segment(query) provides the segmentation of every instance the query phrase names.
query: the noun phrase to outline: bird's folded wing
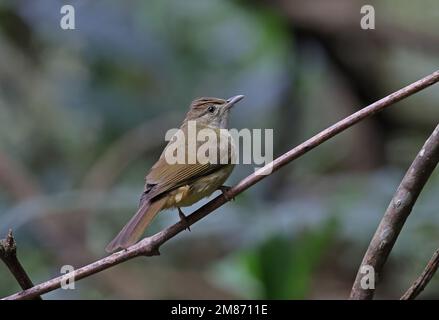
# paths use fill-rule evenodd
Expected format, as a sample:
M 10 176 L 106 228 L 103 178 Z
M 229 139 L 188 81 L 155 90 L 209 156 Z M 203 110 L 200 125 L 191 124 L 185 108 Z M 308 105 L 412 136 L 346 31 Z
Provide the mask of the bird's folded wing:
M 200 163 L 192 164 L 176 164 L 170 165 L 163 161 L 159 161 L 152 169 L 146 178 L 146 184 L 152 186 L 151 190 L 148 193 L 148 198 L 150 199 L 163 193 L 174 189 L 184 185 L 190 184 L 197 179 L 215 172 L 226 166 L 223 164 L 198 164 Z
M 151 169 L 149 173 L 146 177 L 145 193 L 144 194 L 145 198 L 151 199 L 171 190 L 172 190 L 184 185 L 190 184 L 197 179 L 215 172 L 228 165 L 227 164 L 219 163 L 216 164 L 210 163 L 201 164 L 203 163 L 183 164 L 169 164 L 166 160 L 166 148 L 170 147 L 175 142 L 171 141 L 163 152 L 160 158 Z M 228 135 L 225 139 L 221 140 L 219 144 L 214 146 L 218 149 L 216 153 L 220 156 L 220 160 L 224 156 L 228 158 L 228 163 L 231 163 L 232 152 L 228 145 Z M 186 161 L 189 153 L 187 142 L 185 139 L 183 142 L 176 142 L 178 143 L 184 143 L 183 147 L 186 155 Z M 205 143 L 202 141 L 196 141 L 196 151 Z M 186 126 L 182 129 L 187 137 Z M 221 143 L 226 143 L 226 145 L 222 145 Z

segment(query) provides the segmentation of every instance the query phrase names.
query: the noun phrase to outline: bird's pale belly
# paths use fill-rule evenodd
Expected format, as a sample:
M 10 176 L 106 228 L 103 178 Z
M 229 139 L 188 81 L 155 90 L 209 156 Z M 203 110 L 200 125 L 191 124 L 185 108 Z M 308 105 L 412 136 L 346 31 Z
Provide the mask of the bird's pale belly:
M 198 179 L 193 183 L 189 185 L 182 186 L 175 190 L 169 193 L 168 199 L 164 207 L 165 208 L 181 207 L 185 207 L 190 206 L 202 199 L 209 196 L 221 186 L 222 186 L 232 172 L 234 165 L 230 164 L 222 169 L 214 173 Z

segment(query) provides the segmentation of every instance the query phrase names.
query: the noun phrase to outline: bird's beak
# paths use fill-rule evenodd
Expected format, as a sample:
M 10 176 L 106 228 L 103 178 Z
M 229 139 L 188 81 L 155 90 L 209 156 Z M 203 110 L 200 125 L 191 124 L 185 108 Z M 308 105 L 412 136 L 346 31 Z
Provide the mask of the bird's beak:
M 244 95 L 237 95 L 233 97 L 232 97 L 228 99 L 227 98 L 226 104 L 226 108 L 229 109 L 234 106 L 237 102 L 241 101 L 244 97 Z

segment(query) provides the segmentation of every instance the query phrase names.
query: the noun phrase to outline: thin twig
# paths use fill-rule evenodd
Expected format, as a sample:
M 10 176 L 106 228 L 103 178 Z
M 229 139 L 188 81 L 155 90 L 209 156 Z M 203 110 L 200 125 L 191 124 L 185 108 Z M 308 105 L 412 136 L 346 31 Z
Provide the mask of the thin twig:
M 0 258 L 5 264 L 11 272 L 19 284 L 22 289 L 25 290 L 33 287 L 34 285 L 27 274 L 17 257 L 17 249 L 15 241 L 12 234 L 12 230 L 10 229 L 6 239 L 0 239 Z M 32 297 L 28 297 L 37 300 L 42 300 L 42 298 L 38 295 Z
M 362 270 L 373 268 L 376 280 L 379 280 L 384 265 L 395 243 L 406 220 L 411 212 L 414 205 L 419 195 L 437 164 L 439 160 L 439 124 L 425 143 L 408 170 L 395 193 L 369 245 L 359 269 L 350 295 L 350 299 L 364 300 L 373 298 L 375 286 L 367 287 L 363 288 L 361 282 L 364 276 Z
M 253 174 L 247 177 L 223 195 L 218 196 L 188 216 L 185 222 L 181 221 L 165 229 L 150 237 L 146 238 L 125 250 L 120 251 L 102 259 L 85 266 L 74 271 L 74 279 L 79 280 L 104 270 L 138 256 L 148 256 L 159 255 L 159 248 L 164 243 L 186 229 L 188 225 L 191 225 L 203 218 L 227 202 L 226 198 L 231 199 L 241 193 L 269 175 L 341 132 L 370 116 L 403 99 L 412 95 L 421 90 L 426 88 L 439 81 L 439 71 L 437 71 L 399 90 L 360 110 L 319 133 L 276 159 Z M 4 299 L 21 299 L 28 298 L 55 290 L 61 286 L 62 281 L 69 279 L 73 275 L 67 274 L 53 279 L 52 279 L 27 290 L 11 295 Z
M 437 270 L 439 266 L 439 248 L 433 255 L 422 273 L 418 278 L 400 299 L 401 300 L 410 300 L 414 299 L 423 291 L 434 275 Z

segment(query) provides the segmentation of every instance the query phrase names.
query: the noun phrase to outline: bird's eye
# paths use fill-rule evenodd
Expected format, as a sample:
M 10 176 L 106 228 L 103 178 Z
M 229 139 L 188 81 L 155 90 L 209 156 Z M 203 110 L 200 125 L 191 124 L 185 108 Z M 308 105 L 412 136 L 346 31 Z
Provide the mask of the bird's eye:
M 215 112 L 216 108 L 214 105 L 212 105 L 208 107 L 208 112 L 212 113 Z

